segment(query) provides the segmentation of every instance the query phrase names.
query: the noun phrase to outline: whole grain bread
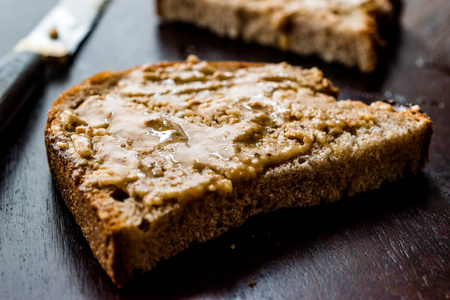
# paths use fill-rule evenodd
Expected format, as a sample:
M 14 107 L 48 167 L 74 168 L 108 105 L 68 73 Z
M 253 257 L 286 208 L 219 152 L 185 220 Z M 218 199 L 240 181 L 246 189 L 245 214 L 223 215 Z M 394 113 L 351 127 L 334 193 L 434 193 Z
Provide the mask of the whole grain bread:
M 216 0 L 156 0 L 158 14 L 167 21 L 178 21 L 193 24 L 199 27 L 208 29 L 219 35 L 234 38 L 240 38 L 247 42 L 254 42 L 303 55 L 316 55 L 328 62 L 337 62 L 350 67 L 357 67 L 363 72 L 372 72 L 377 64 L 379 48 L 385 44 L 381 33 L 394 25 L 398 15 L 401 0 L 249 0 L 226 1 Z
M 136 275 L 151 269 L 162 259 L 166 259 L 193 244 L 205 242 L 243 223 L 252 215 L 273 211 L 280 208 L 308 206 L 331 202 L 379 187 L 384 181 L 393 181 L 409 172 L 417 173 L 427 162 L 432 129 L 432 121 L 415 106 L 408 108 L 377 102 L 369 106 L 357 101 L 336 101 L 337 91 L 318 69 L 304 69 L 286 64 L 266 64 L 231 62 L 205 62 L 191 56 L 186 62 L 175 63 L 167 62 L 139 67 L 122 72 L 106 72 L 98 74 L 63 93 L 54 103 L 48 114 L 45 136 L 49 164 L 55 183 L 89 243 L 94 254 L 115 284 L 122 286 Z

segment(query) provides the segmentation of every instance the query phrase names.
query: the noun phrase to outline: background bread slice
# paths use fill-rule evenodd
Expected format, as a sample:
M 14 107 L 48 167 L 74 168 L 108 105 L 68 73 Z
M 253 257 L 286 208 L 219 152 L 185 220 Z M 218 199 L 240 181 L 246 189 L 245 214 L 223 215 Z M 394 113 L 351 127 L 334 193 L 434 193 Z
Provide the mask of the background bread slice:
M 343 1 L 319 1 L 297 0 L 279 1 L 275 0 L 259 1 L 175 0 L 156 0 L 158 14 L 165 20 L 187 22 L 202 28 L 206 28 L 219 35 L 234 38 L 241 38 L 247 42 L 256 42 L 260 44 L 294 52 L 303 55 L 316 55 L 328 62 L 338 62 L 350 67 L 357 67 L 363 72 L 372 72 L 375 68 L 377 63 L 379 46 L 385 44 L 380 35 L 383 28 L 392 26 L 398 13 L 399 1 L 395 0 Z
M 325 202 L 330 202 L 368 190 L 377 188 L 385 181 L 392 181 L 408 172 L 417 173 L 428 161 L 428 149 L 432 132 L 432 125 L 428 117 L 420 112 L 417 106 L 410 109 L 402 108 L 397 113 L 391 105 L 377 102 L 371 106 L 352 101 L 335 102 L 336 89 L 327 81 L 317 69 L 305 70 L 284 64 L 274 65 L 223 62 L 217 63 L 205 63 L 192 59 L 185 63 L 164 63 L 154 66 L 145 66 L 118 73 L 105 72 L 92 77 L 62 94 L 49 111 L 45 135 L 49 164 L 55 182 L 69 208 L 80 226 L 96 257 L 117 286 L 122 286 L 136 276 L 154 267 L 159 260 L 170 257 L 193 244 L 207 241 L 241 224 L 252 215 L 276 210 L 283 207 L 294 207 L 315 205 Z M 324 99 L 331 110 L 338 106 L 345 112 L 365 118 L 367 113 L 377 115 L 377 122 L 374 126 L 338 134 L 330 140 L 330 147 L 322 147 L 315 140 L 309 150 L 286 161 L 267 167 L 256 176 L 247 180 L 233 181 L 233 188 L 230 193 L 205 192 L 197 199 L 183 203 L 175 199 L 167 199 L 160 204 L 147 206 L 145 212 L 123 210 L 124 201 L 112 186 L 85 186 L 92 167 L 70 154 L 74 147 L 70 138 L 74 131 L 61 126 L 64 111 L 74 110 L 91 96 L 106 94 L 115 89 L 120 83 L 142 74 L 143 70 L 191 70 L 200 65 L 210 75 L 212 70 L 234 73 L 241 70 L 249 72 L 261 68 L 278 76 L 280 68 L 296 73 L 299 85 L 312 91 L 312 99 Z M 143 200 L 131 197 L 124 200 L 137 206 Z M 109 218 L 118 214 L 121 218 Z

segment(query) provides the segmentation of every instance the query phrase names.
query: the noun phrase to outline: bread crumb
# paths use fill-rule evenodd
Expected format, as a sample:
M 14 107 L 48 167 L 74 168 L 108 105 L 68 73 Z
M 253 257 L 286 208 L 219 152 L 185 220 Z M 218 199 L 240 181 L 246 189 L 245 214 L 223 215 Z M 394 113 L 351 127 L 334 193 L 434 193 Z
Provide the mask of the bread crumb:
M 58 39 L 58 32 L 56 28 L 54 27 L 52 27 L 49 32 L 49 37 L 52 39 Z
M 236 246 L 234 245 L 236 244 L 233 244 L 229 247 L 233 250 L 234 250 Z
M 255 280 L 250 280 L 249 282 L 249 286 L 253 288 L 257 283 L 257 281 Z

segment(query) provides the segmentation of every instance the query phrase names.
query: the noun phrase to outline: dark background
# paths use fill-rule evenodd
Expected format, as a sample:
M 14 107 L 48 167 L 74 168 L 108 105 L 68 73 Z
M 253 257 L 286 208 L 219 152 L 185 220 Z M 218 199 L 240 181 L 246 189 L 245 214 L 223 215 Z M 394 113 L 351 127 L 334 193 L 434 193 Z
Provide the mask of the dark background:
M 0 299 L 119 299 L 136 297 L 170 299 L 240 298 L 253 299 L 350 299 L 363 298 L 450 299 L 450 13 L 450 0 L 406 0 L 399 27 L 392 32 L 392 40 L 376 74 L 364 75 L 334 64 L 327 65 L 314 58 L 307 59 L 259 46 L 218 38 L 207 32 L 184 25 L 164 24 L 157 19 L 152 0 L 112 0 L 97 26 L 68 67 L 50 67 L 24 109 L 0 137 Z M 310 208 L 285 210 L 253 218 L 244 225 L 206 244 L 195 246 L 167 261 L 162 262 L 157 268 L 120 290 L 113 285 L 93 256 L 85 239 L 52 183 L 46 159 L 43 130 L 48 109 L 61 92 L 98 72 L 105 70 L 121 70 L 145 63 L 153 63 L 163 60 L 182 60 L 192 53 L 209 60 L 286 61 L 295 65 L 318 66 L 341 91 L 341 98 L 359 99 L 367 103 L 387 97 L 399 101 L 419 104 L 432 119 L 435 127 L 431 148 L 431 161 L 421 174 L 384 185 L 381 189 L 333 204 Z M 51 0 L 0 0 L 0 56 L 8 53 L 19 39 L 27 34 L 57 1 Z M 254 287 L 249 287 L 249 281 L 257 281 Z

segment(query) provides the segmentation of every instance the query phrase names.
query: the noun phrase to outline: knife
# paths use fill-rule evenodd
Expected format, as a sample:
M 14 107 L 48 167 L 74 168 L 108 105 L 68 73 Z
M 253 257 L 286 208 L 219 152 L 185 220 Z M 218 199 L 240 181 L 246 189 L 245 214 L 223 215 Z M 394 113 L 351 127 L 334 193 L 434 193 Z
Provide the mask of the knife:
M 61 0 L 40 22 L 26 37 L 19 41 L 12 51 L 0 59 L 0 131 L 1 133 L 26 101 L 38 80 L 42 76 L 46 65 L 52 60 L 62 64 L 66 63 L 69 57 L 74 55 L 80 44 L 92 29 L 98 17 L 108 0 Z

